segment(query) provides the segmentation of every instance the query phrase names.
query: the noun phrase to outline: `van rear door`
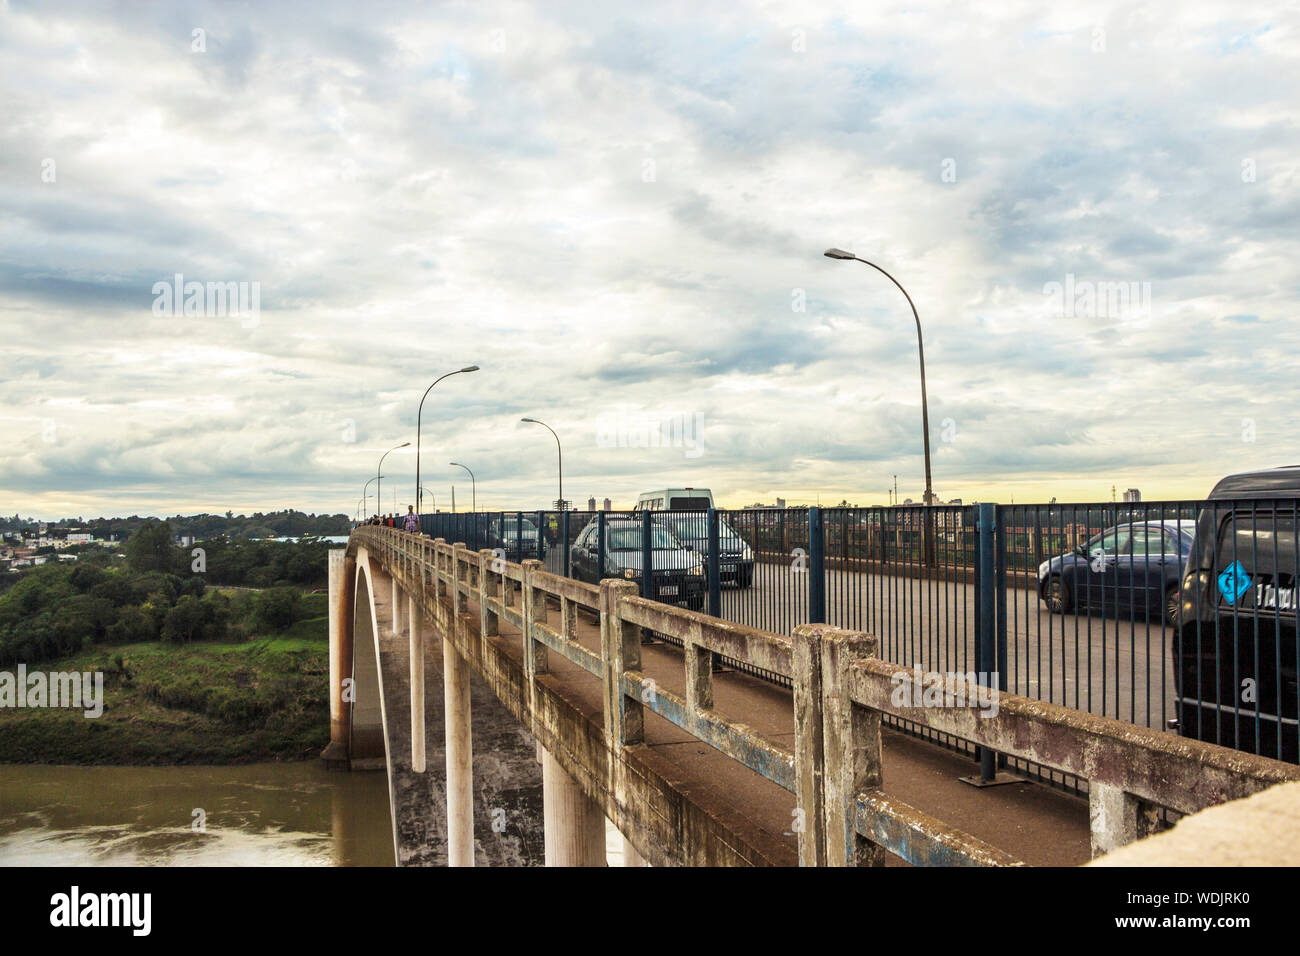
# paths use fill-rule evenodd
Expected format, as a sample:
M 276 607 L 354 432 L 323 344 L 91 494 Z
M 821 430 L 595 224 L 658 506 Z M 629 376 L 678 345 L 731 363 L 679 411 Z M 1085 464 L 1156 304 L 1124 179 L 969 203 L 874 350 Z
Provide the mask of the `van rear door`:
M 1293 762 L 1297 761 L 1296 596 L 1297 541 L 1295 515 L 1275 513 L 1271 507 L 1258 505 L 1236 506 L 1219 528 L 1212 578 L 1217 678 L 1202 674 L 1202 687 L 1219 686 L 1219 743 Z

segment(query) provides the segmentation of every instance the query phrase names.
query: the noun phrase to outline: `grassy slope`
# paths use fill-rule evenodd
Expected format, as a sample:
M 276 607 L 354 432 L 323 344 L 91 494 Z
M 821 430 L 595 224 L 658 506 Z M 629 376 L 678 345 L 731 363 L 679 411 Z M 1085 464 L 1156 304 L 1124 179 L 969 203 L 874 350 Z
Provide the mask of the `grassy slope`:
M 43 671 L 105 671 L 104 712 L 98 719 L 86 719 L 78 709 L 0 709 L 0 763 L 119 764 L 214 764 L 309 758 L 318 755 L 328 741 L 328 665 L 327 620 L 324 616 L 298 622 L 285 635 L 246 642 L 179 646 L 156 643 L 97 648 L 32 667 Z M 130 679 L 113 672 L 113 659 L 122 656 Z

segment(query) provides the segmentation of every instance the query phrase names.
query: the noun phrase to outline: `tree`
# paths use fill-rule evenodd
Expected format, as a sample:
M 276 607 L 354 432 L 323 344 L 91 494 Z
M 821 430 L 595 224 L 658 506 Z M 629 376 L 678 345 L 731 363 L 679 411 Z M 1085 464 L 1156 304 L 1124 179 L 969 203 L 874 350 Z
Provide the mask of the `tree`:
M 258 595 L 255 605 L 255 621 L 260 630 L 272 633 L 280 632 L 286 630 L 296 622 L 299 616 L 299 594 L 295 588 L 277 587 L 265 591 Z
M 162 627 L 162 639 L 176 643 L 188 643 L 193 641 L 219 639 L 225 636 L 227 622 L 223 608 L 208 602 L 203 601 L 191 594 L 183 595 L 167 614 Z
M 117 619 L 107 630 L 106 639 L 109 643 L 118 644 L 135 643 L 156 640 L 158 636 L 153 620 L 140 606 L 132 605 L 121 608 Z
M 84 593 L 89 591 L 108 577 L 103 569 L 92 564 L 79 562 L 70 573 L 69 580 L 70 584 L 80 592 Z
M 173 545 L 171 525 L 166 521 L 157 521 L 151 520 L 139 528 L 126 543 L 125 550 L 128 562 L 135 571 L 148 571 L 171 572 L 177 567 L 179 559 L 179 549 Z

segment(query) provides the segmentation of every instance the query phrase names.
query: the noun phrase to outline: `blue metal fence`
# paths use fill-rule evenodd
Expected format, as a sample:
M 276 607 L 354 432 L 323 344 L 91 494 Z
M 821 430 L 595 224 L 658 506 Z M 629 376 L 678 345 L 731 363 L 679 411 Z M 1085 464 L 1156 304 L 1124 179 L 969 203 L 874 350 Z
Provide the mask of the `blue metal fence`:
M 420 528 L 430 536 L 497 551 L 510 560 L 537 558 L 552 572 L 592 581 L 614 575 L 638 581 L 644 595 L 777 633 L 790 634 L 799 623 L 820 622 L 873 632 L 880 638 L 882 657 L 901 666 L 976 675 L 1006 691 L 1158 729 L 1178 729 L 1193 736 L 1295 761 L 1297 721 L 1295 586 L 1297 501 L 1241 503 L 1195 501 L 872 508 L 715 509 L 685 512 L 518 511 L 423 515 Z M 1200 560 L 1199 611 L 1181 622 L 1184 576 Z M 1226 606 L 1218 578 L 1233 566 L 1249 584 Z M 1210 554 L 1191 555 L 1199 517 L 1200 539 L 1223 542 Z M 1254 681 L 1255 692 L 1242 697 L 1242 681 Z

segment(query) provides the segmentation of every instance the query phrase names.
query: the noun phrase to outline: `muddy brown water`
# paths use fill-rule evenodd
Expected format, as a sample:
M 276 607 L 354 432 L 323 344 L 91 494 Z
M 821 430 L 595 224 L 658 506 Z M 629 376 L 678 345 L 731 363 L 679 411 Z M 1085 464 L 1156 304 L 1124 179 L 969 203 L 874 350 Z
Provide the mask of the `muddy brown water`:
M 382 773 L 342 773 L 326 771 L 317 761 L 239 766 L 134 767 L 81 767 L 29 765 L 0 765 L 0 865 L 194 865 L 198 866 L 393 865 L 393 846 L 386 775 Z

